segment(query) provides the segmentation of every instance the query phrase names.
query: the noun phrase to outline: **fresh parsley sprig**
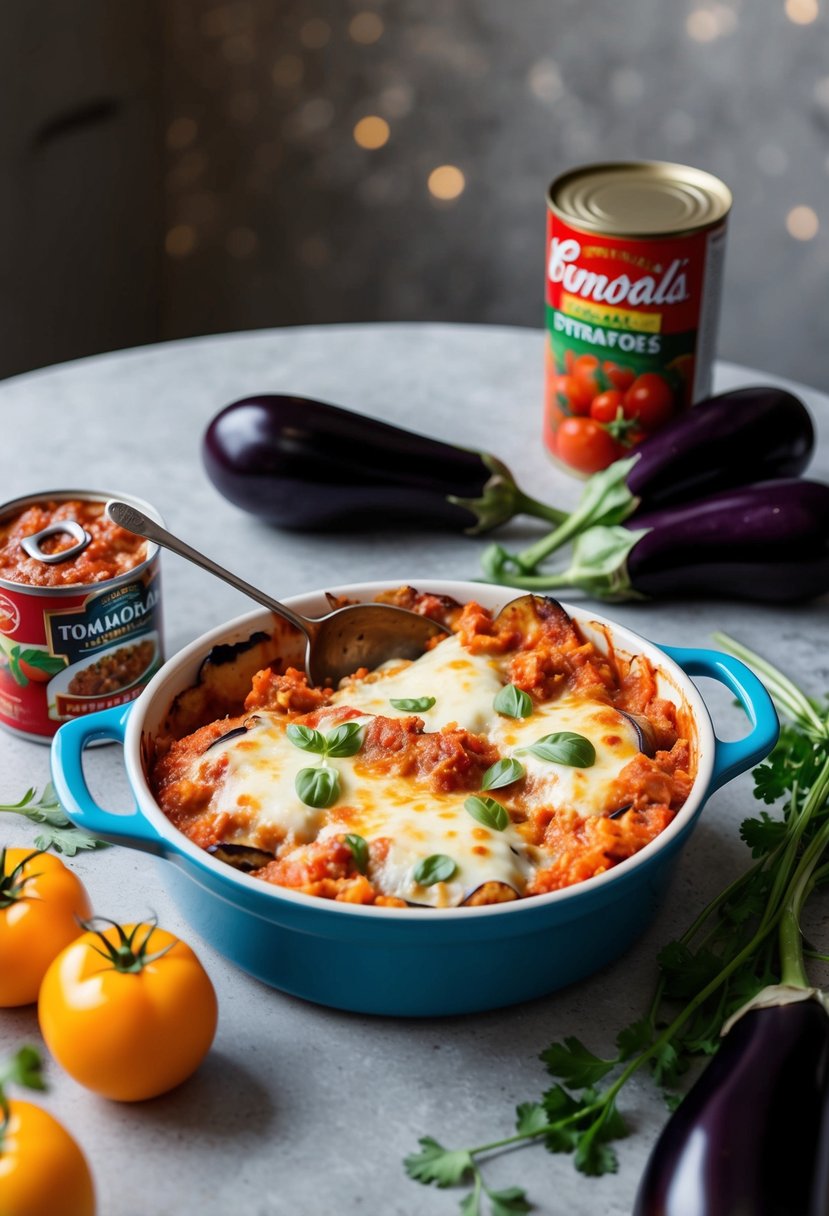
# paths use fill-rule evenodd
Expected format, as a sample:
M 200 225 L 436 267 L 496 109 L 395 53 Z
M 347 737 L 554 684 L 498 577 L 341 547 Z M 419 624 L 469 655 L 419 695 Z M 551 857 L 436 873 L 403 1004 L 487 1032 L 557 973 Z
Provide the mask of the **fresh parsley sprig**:
M 41 827 L 34 839 L 36 848 L 45 851 L 51 848 L 56 852 L 70 857 L 82 850 L 90 850 L 108 847 L 106 842 L 74 826 L 63 810 L 52 784 L 48 782 L 39 798 L 35 787 L 28 789 L 18 803 L 0 804 L 0 813 L 18 814 Z
M 752 853 L 753 863 L 710 902 L 679 939 L 666 945 L 658 957 L 659 977 L 646 1014 L 617 1034 L 615 1053 L 606 1058 L 594 1054 L 574 1035 L 549 1045 L 540 1056 L 556 1083 L 536 1101 L 519 1105 L 514 1135 L 462 1150 L 445 1149 L 429 1136 L 420 1140 L 421 1152 L 405 1159 L 406 1170 L 414 1180 L 445 1186 L 465 1183 L 473 1187 L 461 1204 L 461 1212 L 480 1213 L 481 1195 L 487 1192 L 480 1173 L 480 1157 L 517 1144 L 541 1141 L 550 1153 L 572 1152 L 576 1168 L 589 1176 L 616 1171 L 617 1159 L 611 1143 L 627 1133 L 616 1103 L 621 1089 L 636 1072 L 647 1067 L 670 1107 L 677 1105 L 682 1077 L 697 1058 L 715 1054 L 724 1022 L 762 989 L 773 983 L 808 985 L 803 957 L 827 957 L 803 946 L 800 922 L 805 904 L 813 890 L 829 885 L 829 702 L 809 698 L 770 663 L 723 635 L 716 635 L 717 643 L 759 671 L 780 712 L 789 719 L 769 757 L 754 770 L 755 797 L 769 806 L 783 801 L 777 814 L 764 810 L 741 824 L 740 835 Z M 492 1212 L 501 1215 L 491 1198 Z

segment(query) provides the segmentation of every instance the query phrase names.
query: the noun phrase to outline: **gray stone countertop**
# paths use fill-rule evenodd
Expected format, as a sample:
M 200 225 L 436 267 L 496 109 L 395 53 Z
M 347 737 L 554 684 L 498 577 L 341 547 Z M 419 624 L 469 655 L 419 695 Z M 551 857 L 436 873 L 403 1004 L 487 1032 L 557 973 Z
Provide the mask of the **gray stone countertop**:
M 86 883 L 98 912 L 126 921 L 156 912 L 162 924 L 192 943 L 209 971 L 220 998 L 220 1024 L 214 1047 L 197 1074 L 174 1093 L 139 1105 L 117 1105 L 95 1097 L 50 1063 L 44 1105 L 67 1124 L 87 1152 L 96 1179 L 100 1216 L 320 1215 L 433 1216 L 457 1211 L 457 1193 L 419 1186 L 406 1178 L 400 1161 L 426 1133 L 452 1147 L 480 1143 L 511 1133 L 515 1104 L 536 1098 L 549 1082 L 537 1054 L 553 1039 L 575 1033 L 599 1053 L 611 1051 L 617 1030 L 639 1015 L 653 983 L 655 955 L 747 861 L 736 827 L 754 805 L 746 773 L 712 797 L 682 859 L 658 921 L 624 957 L 583 983 L 532 1003 L 483 1015 L 443 1020 L 393 1020 L 339 1013 L 272 991 L 235 968 L 184 923 L 161 883 L 163 868 L 124 847 L 81 856 L 71 863 Z M 317 396 L 441 438 L 493 451 L 506 461 L 528 493 L 567 508 L 576 502 L 581 484 L 546 459 L 540 441 L 543 334 L 533 330 L 435 325 L 361 325 L 287 329 L 191 340 L 87 359 L 0 383 L 2 499 L 69 486 L 137 495 L 153 503 L 176 533 L 279 597 L 361 578 L 426 584 L 430 577 L 475 577 L 482 541 L 442 532 L 304 536 L 279 533 L 231 506 L 213 489 L 200 466 L 200 440 L 207 422 L 222 405 L 253 392 L 280 391 Z M 829 687 L 826 599 L 785 609 L 733 602 L 640 604 L 612 607 L 611 616 L 658 642 L 708 646 L 714 629 L 724 629 L 773 659 L 816 694 Z M 569 1159 L 534 1146 L 494 1158 L 485 1171 L 491 1186 L 524 1185 L 540 1213 L 627 1216 L 648 1151 L 667 1113 L 659 1095 L 644 1076 L 628 1085 L 620 1100 L 633 1134 L 619 1145 L 619 1174 L 591 1180 L 576 1173 Z M 162 556 L 167 654 L 251 606 L 239 593 L 166 553 Z M 0 735 L 0 802 L 15 801 L 29 785 L 48 781 L 48 749 L 5 732 Z M 89 780 L 102 805 L 125 806 L 129 800 L 118 747 L 88 753 Z M 0 1054 L 39 1037 L 34 1009 L 0 1010 Z M 829 398 L 802 387 L 820 435 L 812 475 L 829 481 Z M 721 688 L 701 682 L 722 736 L 740 734 L 743 719 Z M 720 364 L 717 388 L 779 380 L 766 374 Z M 32 842 L 30 825 L 6 815 L 0 823 L 0 845 Z M 539 533 L 528 521 L 507 526 L 500 537 L 511 544 Z

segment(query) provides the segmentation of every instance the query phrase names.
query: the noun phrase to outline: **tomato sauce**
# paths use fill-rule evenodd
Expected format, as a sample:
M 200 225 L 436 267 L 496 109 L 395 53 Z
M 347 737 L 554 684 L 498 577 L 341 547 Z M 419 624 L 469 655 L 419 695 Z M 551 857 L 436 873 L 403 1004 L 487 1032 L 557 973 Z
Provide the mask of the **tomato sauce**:
M 87 585 L 114 578 L 134 568 L 146 559 L 147 542 L 117 525 L 105 515 L 105 502 L 69 499 L 34 503 L 0 523 L 0 578 L 32 586 Z M 90 543 L 76 556 L 58 564 L 48 564 L 27 554 L 20 541 L 30 537 L 53 525 L 67 521 L 78 523 L 91 537 Z M 78 543 L 70 534 L 58 532 L 42 540 L 42 551 L 50 556 L 67 551 Z
M 717 325 L 726 218 L 731 202 L 730 192 L 717 178 L 686 166 L 657 163 L 598 165 L 576 170 L 554 181 L 549 190 L 546 271 L 546 380 L 543 442 L 552 456 L 573 471 L 588 476 L 635 450 L 637 444 L 683 409 L 709 395 Z

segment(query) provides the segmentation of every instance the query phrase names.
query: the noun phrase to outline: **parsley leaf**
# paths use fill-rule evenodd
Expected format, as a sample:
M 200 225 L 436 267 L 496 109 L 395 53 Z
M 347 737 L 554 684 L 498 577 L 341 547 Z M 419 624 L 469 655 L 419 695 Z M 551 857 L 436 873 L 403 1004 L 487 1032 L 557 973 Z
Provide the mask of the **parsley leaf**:
M 525 1190 L 518 1187 L 511 1187 L 500 1191 L 488 1191 L 491 1207 L 492 1216 L 512 1216 L 527 1213 L 532 1210 L 532 1206 L 527 1199 Z
M 543 1105 L 536 1102 L 527 1102 L 519 1105 L 516 1109 L 516 1131 L 521 1134 L 529 1136 L 537 1132 L 549 1122 L 548 1115 Z
M 786 823 L 782 820 L 773 818 L 765 811 L 761 811 L 759 818 L 748 818 L 743 821 L 740 827 L 740 836 L 750 849 L 754 858 L 759 858 L 771 854 L 784 840 L 786 836 Z
M 41 828 L 35 836 L 35 846 L 39 849 L 45 851 L 51 848 L 56 852 L 71 857 L 81 850 L 91 850 L 109 847 L 108 843 L 77 828 L 65 814 L 52 784 L 48 782 L 39 798 L 35 787 L 30 788 L 16 804 L 0 804 L 0 812 L 20 814 Z
M 424 1184 L 434 1183 L 441 1188 L 457 1184 L 470 1178 L 474 1170 L 471 1154 L 466 1150 L 448 1150 L 431 1137 L 426 1136 L 419 1139 L 422 1152 L 407 1156 L 403 1162 L 408 1176 Z
M 546 1065 L 551 1075 L 562 1079 L 564 1083 L 572 1088 L 579 1088 L 592 1085 L 608 1073 L 614 1066 L 616 1061 L 599 1058 L 589 1051 L 577 1037 L 569 1036 L 564 1039 L 563 1043 L 553 1043 L 540 1054 L 540 1058 Z

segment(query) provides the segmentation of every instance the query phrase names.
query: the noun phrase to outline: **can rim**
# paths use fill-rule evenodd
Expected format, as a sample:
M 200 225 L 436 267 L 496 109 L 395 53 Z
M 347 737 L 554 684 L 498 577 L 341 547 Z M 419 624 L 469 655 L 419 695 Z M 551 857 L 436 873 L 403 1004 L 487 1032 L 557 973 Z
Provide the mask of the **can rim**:
M 141 563 L 113 577 L 95 582 L 50 585 L 45 586 L 15 581 L 0 577 L 0 588 L 12 592 L 45 596 L 69 596 L 120 586 L 143 574 L 159 555 L 160 547 L 156 542 L 148 541 L 147 555 Z M 106 502 L 115 497 L 142 510 L 163 527 L 164 519 L 153 505 L 136 496 L 119 493 L 81 489 L 62 489 L 41 491 L 21 496 L 0 505 L 0 525 L 14 512 L 48 500 L 62 502 L 74 499 L 90 502 Z
M 553 179 L 547 191 L 547 204 L 551 212 L 568 223 L 589 232 L 634 241 L 648 241 L 686 237 L 713 229 L 724 224 L 733 205 L 733 193 L 724 182 L 708 171 L 675 162 L 655 160 L 597 162 L 575 167 Z M 609 173 L 631 171 L 639 173 L 646 170 L 672 171 L 680 182 L 692 179 L 708 193 L 712 200 L 719 198 L 719 206 L 713 215 L 695 224 L 651 233 L 631 232 L 623 227 L 616 228 L 564 208 L 555 202 L 555 194 L 565 185 L 580 177 L 605 172 Z

